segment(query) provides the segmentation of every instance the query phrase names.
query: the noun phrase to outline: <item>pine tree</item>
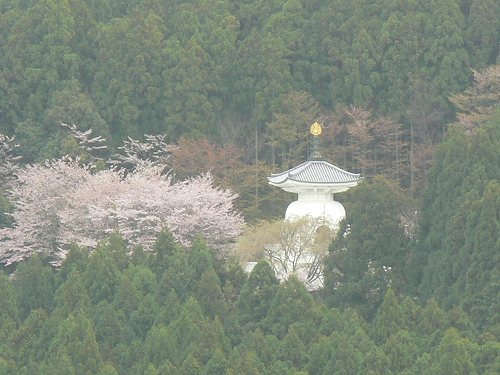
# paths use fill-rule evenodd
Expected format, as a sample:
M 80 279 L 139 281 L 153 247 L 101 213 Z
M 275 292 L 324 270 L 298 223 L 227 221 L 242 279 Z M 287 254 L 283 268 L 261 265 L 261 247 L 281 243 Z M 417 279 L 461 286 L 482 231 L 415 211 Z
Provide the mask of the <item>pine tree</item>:
M 29 315 L 32 310 L 42 308 L 49 312 L 53 309 L 55 282 L 53 272 L 48 265 L 44 265 L 40 256 L 35 256 L 27 261 L 20 264 L 16 271 L 16 277 L 13 284 L 18 300 L 18 304 L 20 311 L 20 316 L 23 320 Z
M 373 322 L 374 330 L 373 335 L 377 342 L 382 343 L 386 342 L 389 337 L 399 331 L 406 328 L 402 311 L 398 301 L 392 289 L 388 289 L 388 290 L 384 297 L 382 304 L 379 306 Z
M 450 327 L 445 333 L 438 347 L 437 347 L 431 369 L 432 373 L 437 373 L 445 375 L 470 375 L 477 374 L 476 368 L 472 360 L 472 354 L 475 350 L 474 345 L 467 338 L 461 338 L 457 330 Z
M 48 356 L 51 361 L 55 361 L 59 358 L 66 356 L 74 367 L 76 373 L 83 374 L 91 374 L 96 373 L 101 364 L 101 358 L 98 345 L 95 336 L 95 332 L 91 320 L 82 312 L 71 313 L 66 320 L 64 320 L 59 328 L 56 336 L 52 342 Z
M 420 247 L 417 254 L 425 265 L 419 291 L 425 299 L 432 297 L 443 301 L 443 306 L 448 308 L 461 303 L 479 327 L 487 325 L 490 318 L 494 315 L 495 293 L 490 286 L 494 284 L 497 277 L 494 268 L 498 245 L 495 241 L 498 221 L 498 187 L 494 177 L 500 174 L 499 127 L 493 121 L 485 124 L 471 135 L 458 126 L 451 129 L 445 142 L 439 147 L 435 160 L 435 164 L 429 175 L 429 184 L 425 197 L 422 218 Z
M 404 289 L 406 282 L 404 268 L 408 252 L 407 243 L 401 223 L 402 214 L 405 210 L 406 200 L 404 196 L 398 188 L 385 179 L 374 179 L 373 183 L 365 183 L 353 189 L 348 203 L 346 207 L 349 216 L 340 227 L 339 234 L 331 246 L 325 264 L 325 287 L 322 291 L 331 306 L 357 306 L 368 316 L 372 316 L 383 298 L 388 288 L 393 287 L 396 291 Z
M 241 324 L 244 325 L 249 323 L 256 324 L 265 318 L 271 306 L 272 301 L 278 288 L 279 283 L 270 264 L 266 261 L 262 260 L 254 267 L 242 289 L 237 305 Z
M 208 268 L 201 276 L 194 289 L 194 293 L 203 310 L 205 315 L 210 317 L 213 319 L 217 317 L 220 319 L 224 319 L 227 312 L 227 306 L 225 302 L 219 278 L 212 268 Z

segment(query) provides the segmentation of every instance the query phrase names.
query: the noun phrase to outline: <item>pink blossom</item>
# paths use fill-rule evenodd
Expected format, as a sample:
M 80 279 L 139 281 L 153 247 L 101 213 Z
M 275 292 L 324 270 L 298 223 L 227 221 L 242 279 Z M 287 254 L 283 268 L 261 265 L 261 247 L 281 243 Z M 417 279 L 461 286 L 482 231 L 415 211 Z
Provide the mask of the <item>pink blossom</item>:
M 78 162 L 58 160 L 41 165 L 28 166 L 17 172 L 17 182 L 9 193 L 15 208 L 14 214 L 15 227 L 0 229 L 0 261 L 9 264 L 19 261 L 36 252 L 45 252 L 58 264 L 65 256 L 72 242 L 92 249 L 113 232 L 118 232 L 132 245 L 141 245 L 147 250 L 152 250 L 157 234 L 167 227 L 179 242 L 188 246 L 198 235 L 204 238 L 209 245 L 222 252 L 228 243 L 241 233 L 243 218 L 233 210 L 233 200 L 237 197 L 231 191 L 214 187 L 212 177 L 208 174 L 172 185 L 170 178 L 163 173 L 163 166 L 144 163 L 128 174 L 116 169 L 106 170 L 92 174 L 88 167 L 81 166 Z

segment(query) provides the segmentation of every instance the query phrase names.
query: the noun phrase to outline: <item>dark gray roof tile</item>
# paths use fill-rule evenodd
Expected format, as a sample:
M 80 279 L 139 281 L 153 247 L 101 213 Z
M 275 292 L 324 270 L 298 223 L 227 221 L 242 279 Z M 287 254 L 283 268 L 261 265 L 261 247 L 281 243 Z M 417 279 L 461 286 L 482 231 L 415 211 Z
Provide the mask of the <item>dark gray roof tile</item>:
M 289 179 L 290 180 L 305 183 L 326 183 L 330 184 L 335 183 L 344 183 L 360 181 L 361 179 L 360 174 L 351 173 L 339 168 L 332 164 L 325 161 L 308 161 L 286 171 L 281 173 L 271 175 L 268 179 L 271 182 L 277 184 L 284 182 Z

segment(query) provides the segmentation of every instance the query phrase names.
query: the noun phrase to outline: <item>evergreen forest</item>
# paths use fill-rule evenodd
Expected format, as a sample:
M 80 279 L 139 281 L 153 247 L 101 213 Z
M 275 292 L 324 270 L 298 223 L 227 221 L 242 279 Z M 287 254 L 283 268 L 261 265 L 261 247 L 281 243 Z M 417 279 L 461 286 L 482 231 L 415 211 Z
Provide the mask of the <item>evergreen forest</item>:
M 500 2 L 491 0 L 0 0 L 0 375 L 464 375 L 497 375 L 500 367 Z M 337 197 L 348 213 L 324 254 L 323 287 L 311 292 L 294 274 L 280 282 L 268 260 L 259 260 L 251 272 L 244 271 L 241 255 L 231 250 L 245 231 L 281 218 L 293 195 L 269 186 L 265 177 L 307 161 L 311 146 L 307 130 L 314 121 L 322 123 L 321 154 L 327 161 L 364 177 L 362 183 Z

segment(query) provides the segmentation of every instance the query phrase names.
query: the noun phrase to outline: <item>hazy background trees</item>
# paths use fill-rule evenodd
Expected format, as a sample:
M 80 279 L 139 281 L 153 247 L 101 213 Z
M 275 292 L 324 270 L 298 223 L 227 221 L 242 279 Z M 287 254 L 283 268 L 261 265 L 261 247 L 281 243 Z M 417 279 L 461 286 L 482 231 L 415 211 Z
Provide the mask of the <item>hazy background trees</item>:
M 170 143 L 182 136 L 205 138 L 222 147 L 227 141 L 228 122 L 236 138 L 231 140 L 243 149 L 246 162 L 259 160 L 285 167 L 307 154 L 307 142 L 295 133 L 302 117 L 343 113 L 339 108 L 353 105 L 400 125 L 397 138 L 410 145 L 411 157 L 403 154 L 401 160 L 409 160 L 411 172 L 400 177 L 401 183 L 420 189 L 430 149 L 440 141 L 447 124 L 453 117 L 453 108 L 446 98 L 465 89 L 471 80 L 471 68 L 481 69 L 495 63 L 498 53 L 498 20 L 495 2 L 490 0 L 459 1 L 451 0 L 428 4 L 416 4 L 401 0 L 373 3 L 365 1 L 323 1 L 277 0 L 273 2 L 226 0 L 214 3 L 205 1 L 129 2 L 125 5 L 117 1 L 93 2 L 45 0 L 41 2 L 2 2 L 0 60 L 2 68 L 0 110 L 0 133 L 17 136 L 28 162 L 56 156 L 65 146 L 58 126 L 59 122 L 76 123 L 85 131 L 91 123 L 96 135 L 105 136 L 114 147 L 129 136 L 136 139 L 144 134 L 166 134 Z M 344 167 L 364 168 L 355 162 Z

